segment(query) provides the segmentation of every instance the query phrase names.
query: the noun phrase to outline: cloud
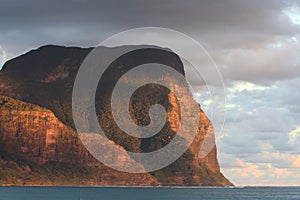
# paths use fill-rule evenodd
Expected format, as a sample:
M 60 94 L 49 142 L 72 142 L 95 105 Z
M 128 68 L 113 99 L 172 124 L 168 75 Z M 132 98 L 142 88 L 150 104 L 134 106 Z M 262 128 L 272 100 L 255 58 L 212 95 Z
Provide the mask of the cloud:
M 8 58 L 7 54 L 5 50 L 4 51 L 1 45 L 0 46 L 0 67 L 3 66 L 4 63 Z
M 293 165 L 292 166 L 296 168 L 300 168 L 300 155 L 297 155 L 293 157 Z
M 51 1 L 46 5 L 38 0 L 31 0 L 24 3 L 13 1 L 2 2 L 0 10 L 0 20 L 1 26 L 0 31 L 2 43 L 15 42 L 28 44 L 27 49 L 32 42 L 35 46 L 45 44 L 43 42 L 64 44 L 83 45 L 98 44 L 103 39 L 114 33 L 136 27 L 145 26 L 160 26 L 170 28 L 184 32 L 192 36 L 208 48 L 218 48 L 222 49 L 237 48 L 244 46 L 260 45 L 260 44 L 270 40 L 271 36 L 287 36 L 294 35 L 299 32 L 299 27 L 293 25 L 288 16 L 282 14 L 282 10 L 291 5 L 279 0 L 253 1 L 249 2 L 245 1 L 232 0 L 224 1 L 214 1 L 206 0 L 201 2 L 194 0 L 184 3 L 178 0 L 172 0 L 171 2 L 161 1 L 141 2 L 137 0 L 119 1 L 114 0 L 110 1 L 95 1 L 75 0 L 67 2 L 57 1 Z
M 283 12 L 286 16 L 288 16 L 292 23 L 296 25 L 300 25 L 300 8 L 298 6 L 294 5 L 284 9 Z
M 201 104 L 209 117 L 215 112 L 220 112 L 226 109 L 227 115 L 224 131 L 217 136 L 220 163 L 225 174 L 237 184 L 248 185 L 299 184 L 300 175 L 299 164 L 299 150 L 300 84 L 300 35 L 299 14 L 300 2 L 296 0 L 289 1 L 273 0 L 258 1 L 220 0 L 208 0 L 200 1 L 194 0 L 183 2 L 179 0 L 163 1 L 140 1 L 136 0 L 120 1 L 115 0 L 107 1 L 97 1 L 75 0 L 66 2 L 54 0 L 46 4 L 36 0 L 30 0 L 25 2 L 11 1 L 1 2 L 0 13 L 0 64 L 9 59 L 27 51 L 45 44 L 55 44 L 87 47 L 96 45 L 104 39 L 116 33 L 132 28 L 146 26 L 159 26 L 178 30 L 192 37 L 204 46 L 216 63 L 224 81 L 227 100 L 226 106 L 222 98 L 223 91 L 222 82 L 216 80 L 215 70 L 210 69 L 212 65 L 197 52 L 190 51 L 191 55 L 199 59 L 198 68 L 205 74 L 204 78 L 209 79 L 215 93 L 211 96 L 205 85 L 204 79 L 197 76 L 191 71 L 187 73 L 189 80 L 196 89 L 195 97 Z M 211 119 L 218 130 L 223 124 L 220 119 Z
M 292 39 L 286 38 L 282 38 L 275 41 L 269 43 L 262 47 L 258 48 L 238 49 L 224 50 L 217 52 L 214 57 L 219 65 L 223 66 L 222 70 L 223 78 L 228 80 L 239 80 L 262 84 L 267 85 L 273 84 L 276 80 L 282 80 L 291 79 L 299 76 L 300 72 L 300 60 L 297 52 L 300 52 L 300 46 L 298 42 L 294 43 Z
M 274 153 L 263 153 L 256 158 L 261 157 L 261 160 L 251 160 L 245 161 L 241 159 L 235 159 L 235 161 L 226 166 L 222 166 L 222 170 L 225 175 L 230 175 L 231 179 L 235 184 L 240 185 L 254 185 L 259 186 L 263 185 L 274 186 L 287 186 L 298 185 L 298 181 L 300 177 L 299 155 L 294 156 L 294 155 Z
M 298 185 L 296 177 L 300 178 L 299 157 L 300 150 L 299 117 L 298 109 L 300 108 L 299 99 L 299 93 L 300 79 L 296 76 L 295 78 L 279 80 L 267 85 L 262 85 L 244 81 L 232 81 L 227 89 L 228 104 L 233 106 L 228 106 L 227 119 L 224 127 L 225 131 L 218 143 L 219 159 L 223 172 L 231 178 L 237 185 Z
M 295 145 L 299 147 L 300 147 L 300 126 L 297 126 L 296 129 L 292 130 L 289 134 L 289 142 L 291 145 Z

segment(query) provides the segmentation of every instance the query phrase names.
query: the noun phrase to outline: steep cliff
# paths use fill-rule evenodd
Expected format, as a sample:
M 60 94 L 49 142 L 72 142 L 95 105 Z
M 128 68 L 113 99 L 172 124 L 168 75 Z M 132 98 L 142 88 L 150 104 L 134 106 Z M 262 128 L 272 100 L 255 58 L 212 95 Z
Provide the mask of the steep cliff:
M 146 174 L 131 174 L 131 175 L 113 170 L 103 165 L 94 159 L 83 146 L 76 132 L 59 121 L 50 110 L 4 96 L 0 96 L 0 176 L 0 184 L 35 185 L 117 185 L 153 185 L 157 184 L 156 179 L 150 175 Z M 120 157 L 109 149 L 106 149 L 114 162 L 123 164 L 132 158 L 128 157 Z
M 96 161 L 85 149 L 74 130 L 74 125 L 71 113 L 71 100 L 72 88 L 77 71 L 82 61 L 92 49 L 69 48 L 54 46 L 45 46 L 7 62 L 0 73 L 0 94 L 22 100 L 33 104 L 26 103 L 6 97 L 1 97 L 0 132 L 0 147 L 2 158 L 0 163 L 1 171 L 0 183 L 5 184 L 49 184 L 70 185 L 79 184 L 90 185 L 94 184 L 107 185 L 232 185 L 221 173 L 216 156 L 217 152 L 215 146 L 205 158 L 200 158 L 199 152 L 207 135 L 214 138 L 212 125 L 202 110 L 196 117 L 199 122 L 199 127 L 192 145 L 179 159 L 169 166 L 151 173 L 137 174 L 122 173 L 111 169 Z M 165 64 L 171 66 L 184 75 L 184 70 L 180 59 L 174 54 L 163 54 L 157 50 L 148 49 L 129 56 L 140 59 L 120 58 L 110 66 L 102 81 L 107 87 L 97 89 L 96 107 L 98 120 L 102 127 L 107 127 L 107 137 L 122 150 L 128 150 L 138 152 L 146 152 L 158 149 L 170 142 L 176 132 L 180 117 L 177 101 L 171 91 L 152 85 L 140 89 L 132 99 L 130 111 L 135 118 L 137 124 L 149 124 L 148 108 L 155 103 L 163 104 L 168 113 L 168 122 L 164 128 L 158 135 L 147 140 L 134 138 L 124 134 L 115 123 L 111 115 L 110 96 L 115 81 L 134 66 L 138 65 L 146 60 Z M 109 149 L 107 150 L 108 155 L 112 156 L 118 164 L 125 163 L 129 156 L 120 158 Z M 23 174 L 16 178 L 11 167 L 7 167 L 8 163 L 19 163 L 16 174 Z M 188 91 L 179 91 L 184 95 L 191 93 Z M 61 173 L 52 173 L 54 168 Z M 71 170 L 71 178 L 66 178 Z M 193 99 L 186 99 L 186 101 L 193 101 Z M 48 177 L 48 181 L 39 181 L 44 180 Z

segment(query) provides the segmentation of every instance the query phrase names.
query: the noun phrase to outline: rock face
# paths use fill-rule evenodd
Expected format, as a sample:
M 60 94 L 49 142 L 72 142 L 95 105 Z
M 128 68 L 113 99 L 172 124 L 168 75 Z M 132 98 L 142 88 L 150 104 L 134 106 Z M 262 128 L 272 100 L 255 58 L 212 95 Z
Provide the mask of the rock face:
M 76 132 L 59 121 L 51 111 L 32 104 L 27 103 L 4 96 L 0 96 L 0 150 L 1 154 L 0 163 L 0 184 L 25 185 L 154 185 L 158 184 L 156 179 L 148 174 L 133 174 L 131 175 L 113 170 L 103 165 L 93 158 L 81 143 Z M 109 149 L 107 150 L 113 160 L 118 163 L 125 163 L 132 158 L 128 157 L 120 157 Z M 57 170 L 61 173 L 53 172 Z M 54 166 L 58 166 L 58 170 Z
M 1 145 L 1 149 L 6 151 L 8 153 L 20 155 L 25 159 L 39 164 L 43 164 L 49 161 L 56 161 L 64 163 L 77 163 L 84 162 L 84 159 L 78 159 L 81 158 L 86 158 L 86 153 L 85 149 L 81 147 L 74 131 L 67 127 L 56 118 L 53 113 L 46 109 L 19 101 L 6 97 L 1 97 L 0 101 L 1 109 L 0 117 L 1 137 L 0 143 Z M 64 149 L 69 149 L 67 156 L 65 154 Z
M 6 63 L 0 73 L 0 94 L 8 96 L 0 96 L 0 149 L 1 153 L 0 166 L 0 184 L 22 184 L 73 185 L 182 185 L 233 185 L 221 174 L 217 158 L 217 151 L 215 146 L 206 156 L 199 155 L 200 149 L 204 146 L 204 138 L 208 136 L 214 141 L 213 126 L 203 111 L 191 118 L 199 121 L 199 127 L 194 140 L 188 150 L 176 161 L 167 167 L 150 173 L 130 174 L 121 172 L 108 168 L 93 158 L 85 148 L 74 129 L 74 123 L 72 118 L 71 107 L 72 88 L 77 71 L 82 61 L 92 49 L 70 48 L 55 46 L 44 46 L 12 60 Z M 106 128 L 106 136 L 122 151 L 128 150 L 136 152 L 146 152 L 161 148 L 172 140 L 180 124 L 180 115 L 178 103 L 173 93 L 163 88 L 153 85 L 139 89 L 131 100 L 130 111 L 136 123 L 144 125 L 149 123 L 148 111 L 150 106 L 156 103 L 163 105 L 166 109 L 168 114 L 168 122 L 158 135 L 149 139 L 132 138 L 121 131 L 112 119 L 110 104 L 111 92 L 116 81 L 127 71 L 145 61 L 153 61 L 171 66 L 179 72 L 184 75 L 182 63 L 176 55 L 171 53 L 166 54 L 150 48 L 140 52 L 134 52 L 125 59 L 120 58 L 112 64 L 102 80 L 107 87 L 97 89 L 96 107 L 98 120 L 101 126 Z M 117 164 L 126 164 L 130 160 L 130 156 L 121 157 L 107 148 L 105 153 Z M 189 91 L 180 91 L 182 95 L 191 96 Z M 14 168 L 10 166 L 15 164 L 19 166 Z M 88 134 L 84 139 L 90 139 Z M 60 173 L 53 173 L 54 169 Z M 130 58 L 142 58 L 141 60 Z M 187 98 L 186 101 L 194 101 Z M 17 178 L 13 174 L 19 174 Z M 71 178 L 69 172 L 72 172 Z

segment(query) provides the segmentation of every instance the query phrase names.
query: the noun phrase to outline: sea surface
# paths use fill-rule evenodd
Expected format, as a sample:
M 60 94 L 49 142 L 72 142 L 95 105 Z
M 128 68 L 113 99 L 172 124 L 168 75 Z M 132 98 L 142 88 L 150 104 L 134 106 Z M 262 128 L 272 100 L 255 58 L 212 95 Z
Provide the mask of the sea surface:
M 203 199 L 207 200 L 212 199 L 262 199 L 266 200 L 289 199 L 300 199 L 300 187 L 255 187 L 233 188 L 203 188 L 195 187 L 191 188 L 173 187 L 0 187 L 0 200 L 76 200 L 138 200 L 181 200 L 194 200 Z

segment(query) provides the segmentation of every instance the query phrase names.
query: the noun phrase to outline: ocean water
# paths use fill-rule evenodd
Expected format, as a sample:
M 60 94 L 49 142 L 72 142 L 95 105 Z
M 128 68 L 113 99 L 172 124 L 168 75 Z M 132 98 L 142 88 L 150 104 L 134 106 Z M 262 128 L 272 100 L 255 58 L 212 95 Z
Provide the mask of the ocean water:
M 256 187 L 234 188 L 201 188 L 197 187 L 189 188 L 149 187 L 144 188 L 140 187 L 0 187 L 0 200 L 79 200 L 153 200 L 194 200 L 203 199 L 207 200 L 212 199 L 262 199 L 266 200 L 289 199 L 300 199 L 300 187 Z

